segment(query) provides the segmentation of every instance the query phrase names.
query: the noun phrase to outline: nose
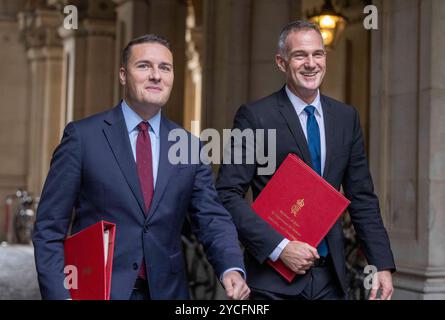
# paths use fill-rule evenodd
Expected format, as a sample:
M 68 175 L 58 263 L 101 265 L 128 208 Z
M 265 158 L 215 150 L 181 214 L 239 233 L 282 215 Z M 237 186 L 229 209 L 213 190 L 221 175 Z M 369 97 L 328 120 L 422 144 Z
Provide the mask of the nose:
M 305 67 L 308 69 L 314 69 L 316 66 L 315 60 L 313 56 L 312 55 L 308 55 L 306 60 L 305 63 Z
M 160 80 L 160 75 L 159 71 L 157 67 L 154 67 L 150 69 L 149 76 L 149 80 L 152 81 L 159 82 Z

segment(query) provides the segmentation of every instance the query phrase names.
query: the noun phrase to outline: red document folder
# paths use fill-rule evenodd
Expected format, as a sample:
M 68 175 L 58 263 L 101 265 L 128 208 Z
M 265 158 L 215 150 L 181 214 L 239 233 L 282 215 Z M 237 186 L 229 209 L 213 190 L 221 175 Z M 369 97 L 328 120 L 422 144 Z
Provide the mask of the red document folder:
M 67 238 L 64 245 L 65 259 L 65 266 L 75 266 L 77 271 L 77 288 L 71 284 L 70 289 L 71 298 L 74 300 L 109 300 L 110 296 L 111 279 L 115 234 L 115 224 L 104 221 L 101 221 Z
M 295 155 L 289 154 L 277 170 L 274 175 L 255 200 L 252 206 L 253 210 L 272 226 L 278 232 L 291 241 L 296 240 L 307 243 L 316 248 L 350 203 L 346 198 Z M 268 263 L 287 280 L 291 282 L 296 274 L 289 269 L 279 258 L 275 263 L 269 259 Z

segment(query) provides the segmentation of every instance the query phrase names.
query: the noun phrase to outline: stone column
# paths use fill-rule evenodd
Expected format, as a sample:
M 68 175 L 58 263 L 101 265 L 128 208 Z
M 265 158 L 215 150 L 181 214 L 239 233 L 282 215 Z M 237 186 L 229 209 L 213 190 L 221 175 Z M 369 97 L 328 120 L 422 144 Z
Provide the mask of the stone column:
M 249 69 L 249 83 L 248 100 L 255 100 L 270 94 L 275 91 L 279 90 L 284 83 L 284 76 L 278 69 L 275 62 L 275 56 L 277 52 L 277 48 L 278 38 L 281 30 L 287 23 L 300 17 L 300 13 L 299 2 L 286 0 L 256 0 L 252 2 L 252 19 L 250 29 L 251 29 Z
M 285 80 L 275 66 L 274 59 L 279 33 L 283 26 L 300 15 L 300 0 L 281 0 L 277 1 L 269 0 L 244 0 L 236 1 L 220 0 L 220 1 L 204 1 L 204 52 L 202 128 L 211 127 L 219 130 L 232 127 L 234 114 L 241 104 L 254 100 L 278 90 Z
M 174 71 L 175 77 L 173 89 L 169 101 L 163 110 L 168 117 L 183 126 L 184 116 L 184 101 L 185 79 L 186 57 L 185 34 L 186 26 L 187 4 L 187 0 L 150 0 L 150 9 L 149 32 L 159 34 L 164 36 L 170 41 L 172 45 L 174 64 Z
M 378 6 L 380 17 L 379 31 L 372 31 L 371 74 L 371 96 L 370 129 L 371 165 L 395 256 L 398 271 L 395 277 L 395 299 L 445 299 L 445 293 L 445 108 L 445 62 L 443 58 L 445 54 L 445 37 L 443 31 L 445 27 L 445 2 L 438 0 L 428 0 L 384 1 L 373 1 Z
M 198 136 L 201 130 L 200 126 L 191 126 L 192 121 L 201 121 L 202 93 L 202 62 L 203 58 L 202 51 L 203 39 L 202 16 L 202 1 L 198 1 L 190 1 L 188 8 L 186 35 L 186 48 L 187 65 L 185 69 L 184 105 L 184 126 L 187 130 L 191 130 L 192 133 Z
M 116 5 L 116 31 L 115 54 L 115 70 L 116 78 L 114 84 L 114 100 L 119 101 L 123 96 L 123 89 L 119 82 L 118 75 L 118 71 L 121 64 L 121 54 L 123 49 L 130 40 L 138 36 L 148 33 L 148 22 L 149 6 L 147 1 L 143 0 L 112 0 Z
M 0 114 L 0 200 L 1 204 L 0 215 L 0 242 L 6 239 L 5 212 L 3 208 L 5 197 L 14 193 L 17 189 L 26 187 L 27 159 L 27 112 L 29 111 L 27 97 L 27 86 L 28 72 L 26 51 L 19 38 L 19 27 L 17 19 L 17 13 L 24 8 L 24 1 L 10 0 L 0 0 L 0 53 L 0 69 L 2 73 L 0 77 L 0 91 L 1 95 Z M 8 226 L 13 225 L 9 222 Z
M 171 96 L 169 101 L 163 109 L 164 114 L 177 123 L 182 124 L 184 115 L 183 109 L 184 99 L 184 74 L 186 58 L 185 53 L 185 22 L 187 10 L 187 5 L 185 0 L 153 0 L 149 1 L 137 0 L 113 0 L 117 5 L 117 38 L 116 53 L 120 55 L 122 50 L 129 41 L 134 38 L 149 33 L 155 33 L 166 37 L 171 43 L 173 51 L 175 79 Z M 118 82 L 114 82 L 117 94 L 116 99 L 123 96 L 122 90 Z
M 27 189 L 36 195 L 40 193 L 49 168 L 52 152 L 60 140 L 60 133 L 62 128 L 60 103 L 61 99 L 62 50 L 61 41 L 57 34 L 57 29 L 62 21 L 62 15 L 51 7 L 40 1 L 37 5 L 19 14 L 20 27 L 27 51 L 29 71 L 28 129 L 29 136 L 28 155 L 28 166 Z
M 326 95 L 355 107 L 360 114 L 360 120 L 364 135 L 365 144 L 368 152 L 368 148 L 369 88 L 369 65 L 370 39 L 371 31 L 366 30 L 363 26 L 363 20 L 365 16 L 363 10 L 365 5 L 363 0 L 349 0 L 347 1 L 333 1 L 335 8 L 343 15 L 347 18 L 347 24 L 334 48 L 328 48 L 327 61 L 327 71 L 321 87 L 321 92 Z M 303 12 L 306 17 L 310 16 L 322 8 L 323 1 L 307 0 L 303 0 Z
M 79 18 L 78 29 L 66 29 L 60 25 L 59 34 L 63 40 L 64 52 L 63 85 L 62 109 L 65 111 L 64 122 L 80 119 L 110 108 L 118 102 L 114 99 L 113 91 L 115 80 L 118 76 L 115 64 L 115 21 L 114 4 L 110 2 L 105 2 L 98 0 L 84 0 L 77 3 L 79 10 Z

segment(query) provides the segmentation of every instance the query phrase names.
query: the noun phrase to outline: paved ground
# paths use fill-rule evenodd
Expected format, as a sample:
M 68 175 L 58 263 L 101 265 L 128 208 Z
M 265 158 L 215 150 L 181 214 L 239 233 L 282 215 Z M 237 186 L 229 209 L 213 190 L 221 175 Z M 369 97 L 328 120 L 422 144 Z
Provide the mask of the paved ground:
M 4 246 L 0 245 L 0 300 L 21 300 L 26 299 L 30 300 L 41 299 L 38 286 L 33 253 L 34 253 L 33 247 L 29 245 L 10 245 Z
M 14 244 L 5 246 L 0 244 L 0 300 L 40 300 L 41 298 L 38 286 L 34 260 L 34 248 L 30 245 L 20 245 Z M 218 281 L 216 283 L 217 289 L 215 299 L 226 299 L 224 291 Z M 199 299 L 210 299 L 209 295 L 200 289 L 196 292 Z M 203 270 L 196 270 L 195 272 L 203 272 Z M 202 280 L 200 277 L 195 280 Z

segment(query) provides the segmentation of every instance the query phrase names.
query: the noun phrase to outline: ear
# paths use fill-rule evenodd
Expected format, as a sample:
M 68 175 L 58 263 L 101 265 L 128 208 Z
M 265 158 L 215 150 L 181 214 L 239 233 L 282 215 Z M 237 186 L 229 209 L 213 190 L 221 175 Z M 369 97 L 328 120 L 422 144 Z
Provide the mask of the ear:
M 287 64 L 285 59 L 279 54 L 278 53 L 275 57 L 275 61 L 280 71 L 284 72 L 284 74 L 287 70 Z
M 122 85 L 126 85 L 126 69 L 124 67 L 120 67 L 119 72 L 119 76 L 120 84 Z

